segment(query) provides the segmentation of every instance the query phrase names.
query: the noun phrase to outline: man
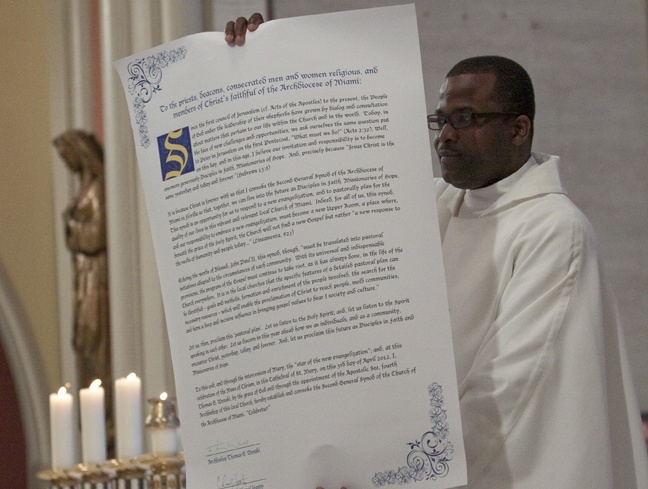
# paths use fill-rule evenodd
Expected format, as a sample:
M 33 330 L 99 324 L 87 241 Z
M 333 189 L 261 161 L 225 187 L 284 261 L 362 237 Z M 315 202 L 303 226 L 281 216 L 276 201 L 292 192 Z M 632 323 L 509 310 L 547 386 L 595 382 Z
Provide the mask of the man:
M 437 182 L 437 199 L 450 305 L 470 487 L 505 487 L 626 488 L 647 487 L 645 461 L 639 458 L 638 412 L 629 378 L 623 342 L 613 302 L 601 273 L 596 245 L 590 223 L 568 198 L 559 180 L 559 157 L 531 153 L 535 106 L 531 81 L 523 68 L 509 59 L 491 56 L 466 59 L 451 69 L 441 89 L 437 110 L 429 119 L 445 182 Z
M 628 369 L 623 339 L 612 297 L 602 276 L 595 238 L 589 222 L 568 198 L 559 178 L 560 158 L 531 152 L 535 106 L 532 82 L 524 69 L 509 59 L 493 56 L 466 59 L 451 69 L 441 89 L 437 110 L 427 118 L 444 177 L 436 182 L 437 202 L 448 291 L 470 488 L 498 489 L 511 488 L 537 489 L 549 487 L 627 489 L 648 487 L 648 470 L 641 436 L 639 415 Z M 225 39 L 234 45 L 244 45 L 247 27 L 252 32 L 264 21 L 257 13 L 248 21 L 242 18 L 228 24 Z

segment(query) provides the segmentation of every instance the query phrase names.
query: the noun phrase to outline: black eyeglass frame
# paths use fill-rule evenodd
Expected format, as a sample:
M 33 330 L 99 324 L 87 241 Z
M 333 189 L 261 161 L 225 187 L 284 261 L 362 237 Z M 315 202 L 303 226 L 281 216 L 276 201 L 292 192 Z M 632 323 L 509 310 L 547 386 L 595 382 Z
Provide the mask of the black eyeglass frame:
M 469 127 L 475 123 L 479 119 L 484 119 L 500 117 L 517 117 L 522 114 L 507 112 L 483 112 L 479 113 L 458 111 L 453 113 L 448 116 L 444 116 L 440 114 L 431 114 L 427 116 L 427 120 L 428 128 L 432 131 L 438 132 L 442 130 L 445 125 L 448 124 L 454 129 L 460 129 Z M 464 121 L 460 120 L 451 120 L 454 118 L 457 119 L 458 116 L 471 116 Z

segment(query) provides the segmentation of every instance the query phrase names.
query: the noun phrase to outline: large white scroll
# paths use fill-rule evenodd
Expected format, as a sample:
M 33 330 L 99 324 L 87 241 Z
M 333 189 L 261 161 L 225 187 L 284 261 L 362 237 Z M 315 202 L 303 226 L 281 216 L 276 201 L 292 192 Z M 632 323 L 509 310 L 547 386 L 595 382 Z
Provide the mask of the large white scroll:
M 116 62 L 132 117 L 136 147 L 154 239 L 177 386 L 189 488 L 259 488 L 370 487 L 374 486 L 449 487 L 465 484 L 465 464 L 452 345 L 437 219 L 416 20 L 413 5 L 271 21 L 249 35 L 245 47 L 228 47 L 222 33 L 204 33 L 183 38 Z

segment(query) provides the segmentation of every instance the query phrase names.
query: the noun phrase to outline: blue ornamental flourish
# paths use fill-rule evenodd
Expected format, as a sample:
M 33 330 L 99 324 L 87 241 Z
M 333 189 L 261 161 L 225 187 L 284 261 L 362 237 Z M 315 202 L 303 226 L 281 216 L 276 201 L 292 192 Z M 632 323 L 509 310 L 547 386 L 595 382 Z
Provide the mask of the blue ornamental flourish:
M 407 465 L 399 468 L 376 473 L 372 480 L 375 487 L 397 484 L 401 485 L 424 480 L 434 480 L 445 477 L 449 471 L 449 463 L 452 459 L 454 451 L 452 443 L 448 440 L 449 430 L 446 411 L 443 407 L 444 403 L 442 386 L 435 382 L 428 386 L 431 408 L 429 412 L 429 418 L 432 425 L 431 429 L 422 435 L 421 439 L 407 444 L 410 450 L 406 458 Z
M 148 132 L 148 120 L 146 112 L 146 105 L 152 98 L 154 94 L 161 90 L 160 84 L 162 79 L 162 70 L 169 65 L 185 58 L 187 51 L 184 45 L 170 51 L 164 50 L 141 59 L 138 59 L 128 64 L 128 71 L 130 75 L 128 81 L 128 89 L 133 98 L 132 104 L 135 115 L 135 120 L 139 129 L 140 143 L 144 148 L 148 148 L 150 144 L 150 140 Z

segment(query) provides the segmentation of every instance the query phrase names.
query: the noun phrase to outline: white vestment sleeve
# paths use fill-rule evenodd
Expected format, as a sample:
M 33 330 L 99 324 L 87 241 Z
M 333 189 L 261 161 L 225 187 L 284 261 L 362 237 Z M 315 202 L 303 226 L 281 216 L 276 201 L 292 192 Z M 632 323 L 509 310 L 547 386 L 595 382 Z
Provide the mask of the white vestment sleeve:
M 474 488 L 541 488 L 550 487 L 626 488 L 644 487 L 637 484 L 631 450 L 625 449 L 636 434 L 629 428 L 635 421 L 632 406 L 626 404 L 626 389 L 633 389 L 621 366 L 625 361 L 613 304 L 603 288 L 596 247 L 589 223 L 564 195 L 552 195 L 513 206 L 497 214 L 476 219 L 451 218 L 445 232 L 444 247 L 458 371 L 460 402 L 467 457 L 469 487 Z

